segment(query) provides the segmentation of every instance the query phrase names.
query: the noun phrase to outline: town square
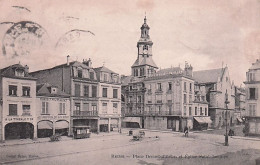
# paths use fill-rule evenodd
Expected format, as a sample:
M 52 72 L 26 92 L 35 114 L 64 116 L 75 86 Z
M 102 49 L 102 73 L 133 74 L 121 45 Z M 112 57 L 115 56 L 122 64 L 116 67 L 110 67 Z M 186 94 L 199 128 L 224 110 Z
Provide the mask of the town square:
M 0 65 L 0 164 L 151 164 L 260 164 L 260 101 L 258 88 L 260 88 L 260 2 L 256 0 L 248 1 L 208 1 L 204 0 L 184 1 L 127 0 L 123 1 L 116 0 L 103 2 L 95 2 L 91 0 L 61 1 L 2 0 L 0 4 L 0 36 L 1 40 Z

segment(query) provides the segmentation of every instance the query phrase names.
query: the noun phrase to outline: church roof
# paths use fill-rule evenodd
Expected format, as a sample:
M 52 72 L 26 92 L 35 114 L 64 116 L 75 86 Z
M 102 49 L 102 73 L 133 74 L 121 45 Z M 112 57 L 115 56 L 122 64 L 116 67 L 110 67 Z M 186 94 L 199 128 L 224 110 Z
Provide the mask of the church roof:
M 195 71 L 193 73 L 193 78 L 199 83 L 215 83 L 219 80 L 217 79 L 221 79 L 225 70 L 227 69 L 227 67 L 225 68 L 213 69 L 209 70 Z
M 156 68 L 159 68 L 157 66 L 151 57 L 149 57 L 145 56 L 145 57 L 141 59 L 139 57 L 132 66 L 132 67 L 139 66 L 147 65 L 152 66 Z

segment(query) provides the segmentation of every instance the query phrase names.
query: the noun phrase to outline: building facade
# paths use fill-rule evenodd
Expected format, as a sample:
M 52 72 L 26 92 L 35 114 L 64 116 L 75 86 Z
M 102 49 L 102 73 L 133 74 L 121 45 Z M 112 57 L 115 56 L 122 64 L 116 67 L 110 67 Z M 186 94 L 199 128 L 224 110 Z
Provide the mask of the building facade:
M 57 87 L 47 83 L 43 83 L 45 84 L 37 84 L 37 98 L 36 105 L 37 109 L 36 113 L 37 119 L 37 137 L 40 138 L 45 137 L 49 137 L 57 133 L 61 135 L 68 135 L 70 127 L 69 128 L 70 122 L 70 95 L 67 94 L 63 92 L 58 88 Z
M 171 129 L 175 131 L 182 131 L 186 125 L 189 129 L 193 129 L 193 120 L 197 118 L 199 124 L 194 127 L 200 129 L 202 123 L 207 125 L 211 122 L 208 117 L 208 104 L 206 100 L 201 100 L 201 94 L 199 87 L 195 94 L 195 88 L 193 76 L 192 66 L 186 63 L 183 71 L 180 67 L 163 69 L 158 71 L 158 68 L 152 58 L 152 47 L 153 43 L 150 38 L 149 33 L 149 27 L 146 22 L 146 17 L 141 28 L 141 37 L 137 43 L 138 53 L 137 59 L 131 68 L 132 70 L 132 76 L 122 76 L 122 97 L 124 101 L 123 107 L 124 117 L 121 124 L 125 127 L 133 127 L 153 129 Z M 201 109 L 202 114 L 196 113 Z
M 15 64 L 0 70 L 0 97 L 1 102 L 0 103 L 1 120 L 0 140 L 2 141 L 10 139 L 21 139 L 30 138 L 32 139 L 37 137 L 37 129 L 36 106 L 36 79 L 32 77 L 28 74 L 29 66 L 23 66 L 20 64 Z
M 228 69 L 227 67 L 224 68 L 208 70 L 196 71 L 192 74 L 195 76 L 193 76 L 195 80 L 199 86 L 205 86 L 206 94 L 206 99 L 209 104 L 209 115 L 212 121 L 211 126 L 213 128 L 220 128 L 225 126 L 226 113 L 226 109 L 228 111 L 227 114 L 227 121 L 228 125 L 233 125 L 236 121 L 236 119 L 234 115 L 235 111 L 235 88 L 233 83 L 231 82 L 229 74 Z M 225 101 L 225 95 L 226 91 L 228 94 L 228 99 L 230 103 L 229 102 L 228 108 L 226 108 Z
M 100 131 L 105 132 L 115 131 L 119 131 L 121 128 L 121 85 L 120 81 L 119 74 L 116 73 L 110 70 L 104 66 L 97 68 L 94 69 L 97 74 L 98 84 L 98 99 L 99 119 L 98 123 Z
M 260 135 L 260 102 L 258 90 L 260 87 L 260 60 L 257 59 L 255 63 L 253 63 L 246 74 L 246 81 L 244 82 L 245 86 L 246 94 L 246 119 L 245 128 L 249 129 L 245 132 L 248 135 Z

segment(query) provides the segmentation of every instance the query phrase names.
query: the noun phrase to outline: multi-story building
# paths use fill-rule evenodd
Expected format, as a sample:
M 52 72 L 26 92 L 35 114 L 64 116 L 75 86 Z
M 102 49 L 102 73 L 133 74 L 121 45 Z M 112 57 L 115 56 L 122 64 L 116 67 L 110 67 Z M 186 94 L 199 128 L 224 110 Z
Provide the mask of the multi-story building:
M 144 22 L 140 29 L 141 29 L 141 37 L 137 43 L 137 47 L 138 51 L 137 59 L 134 63 L 131 68 L 132 72 L 131 76 L 122 77 L 122 94 L 125 99 L 125 103 L 124 108 L 125 116 L 123 122 L 123 126 L 130 127 L 144 127 L 144 120 L 143 116 L 144 108 L 144 97 L 145 91 L 143 79 L 148 76 L 155 73 L 158 68 L 154 62 L 152 58 L 152 49 L 153 43 L 150 37 L 149 32 L 150 27 L 148 26 L 146 16 Z
M 157 71 L 158 68 L 152 59 L 152 47 L 153 43 L 150 38 L 149 33 L 149 27 L 146 22 L 146 17 L 141 28 L 141 37 L 137 44 L 138 52 L 137 60 L 135 62 L 132 66 L 132 76 L 122 76 L 122 93 L 124 100 L 124 105 L 122 106 L 124 109 L 124 116 L 122 123 L 124 127 L 137 127 L 153 129 L 172 129 L 176 131 L 182 130 L 186 126 L 193 130 L 193 120 L 193 116 L 196 116 L 199 125 L 204 124 L 208 124 L 211 120 L 207 117 L 208 113 L 208 103 L 204 100 L 197 100 L 201 98 L 199 93 L 194 93 L 194 82 L 192 73 L 193 68 L 186 63 L 184 71 L 180 67 L 174 68 L 170 68 Z M 205 113 L 197 114 L 198 109 L 195 112 L 195 107 L 201 109 Z M 195 94 L 197 99 L 194 99 Z M 196 106 L 193 105 L 195 101 Z
M 237 124 L 239 124 L 243 123 L 243 119 L 245 115 L 246 117 L 245 104 L 245 100 L 246 96 L 245 89 L 240 87 L 240 88 L 235 86 L 235 113 L 234 115 L 237 120 Z
M 259 109 L 260 101 L 258 91 L 258 90 L 260 87 L 260 60 L 257 59 L 255 63 L 253 63 L 246 74 L 246 81 L 244 82 L 245 86 L 246 94 L 246 123 L 245 127 L 248 128 L 248 132 L 245 134 L 254 135 L 260 135 L 260 107 Z
M 99 118 L 99 123 L 100 131 L 109 132 L 112 130 L 118 129 L 118 132 L 121 128 L 121 85 L 119 76 L 120 75 L 103 66 L 102 67 L 96 68 L 94 69 L 96 73 L 98 82 L 98 100 Z
M 197 71 L 193 72 L 193 77 L 199 86 L 205 86 L 206 92 L 206 99 L 209 104 L 209 115 L 212 121 L 211 127 L 215 128 L 219 128 L 226 125 L 225 124 L 226 115 L 226 110 L 228 111 L 227 114 L 227 121 L 228 125 L 231 125 L 235 123 L 236 119 L 234 118 L 235 106 L 235 89 L 234 85 L 231 81 L 229 75 L 228 69 L 226 66 L 225 68 Z M 226 108 L 225 101 L 225 94 L 227 91 L 229 103 L 228 108 Z
M 67 94 L 62 91 L 57 87 L 47 83 L 43 83 L 45 84 L 37 84 L 37 99 L 36 103 L 37 129 L 37 136 L 38 138 L 45 137 L 49 137 L 54 134 L 58 133 L 62 135 L 68 135 L 69 130 L 70 116 L 70 95 Z
M 37 83 L 41 84 L 44 83 L 48 83 L 53 85 L 60 89 L 64 92 L 70 95 L 70 110 L 71 114 L 70 123 L 70 127 L 76 126 L 85 125 L 91 126 L 91 132 L 99 132 L 98 121 L 99 120 L 98 113 L 98 83 L 96 73 L 92 67 L 92 63 L 90 59 L 82 62 L 82 63 L 77 61 L 69 62 L 69 57 L 68 55 L 66 64 L 59 65 L 52 68 L 38 71 L 30 73 L 34 77 L 38 78 Z M 71 128 L 70 134 L 72 134 L 72 130 Z
M 14 139 L 35 138 L 37 137 L 37 129 L 36 106 L 36 79 L 32 77 L 28 74 L 29 66 L 23 66 L 20 64 L 15 64 L 0 70 L 0 110 L 1 116 L 0 120 L 1 124 L 0 131 L 0 140 Z

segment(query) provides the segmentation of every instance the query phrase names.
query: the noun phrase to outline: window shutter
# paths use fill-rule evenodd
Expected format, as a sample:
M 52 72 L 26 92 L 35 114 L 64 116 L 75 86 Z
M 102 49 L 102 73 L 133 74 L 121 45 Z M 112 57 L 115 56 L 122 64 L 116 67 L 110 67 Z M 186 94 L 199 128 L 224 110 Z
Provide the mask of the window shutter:
M 46 114 L 48 114 L 49 113 L 48 108 L 48 102 L 46 102 Z
M 255 99 L 258 99 L 258 88 L 255 88 Z

